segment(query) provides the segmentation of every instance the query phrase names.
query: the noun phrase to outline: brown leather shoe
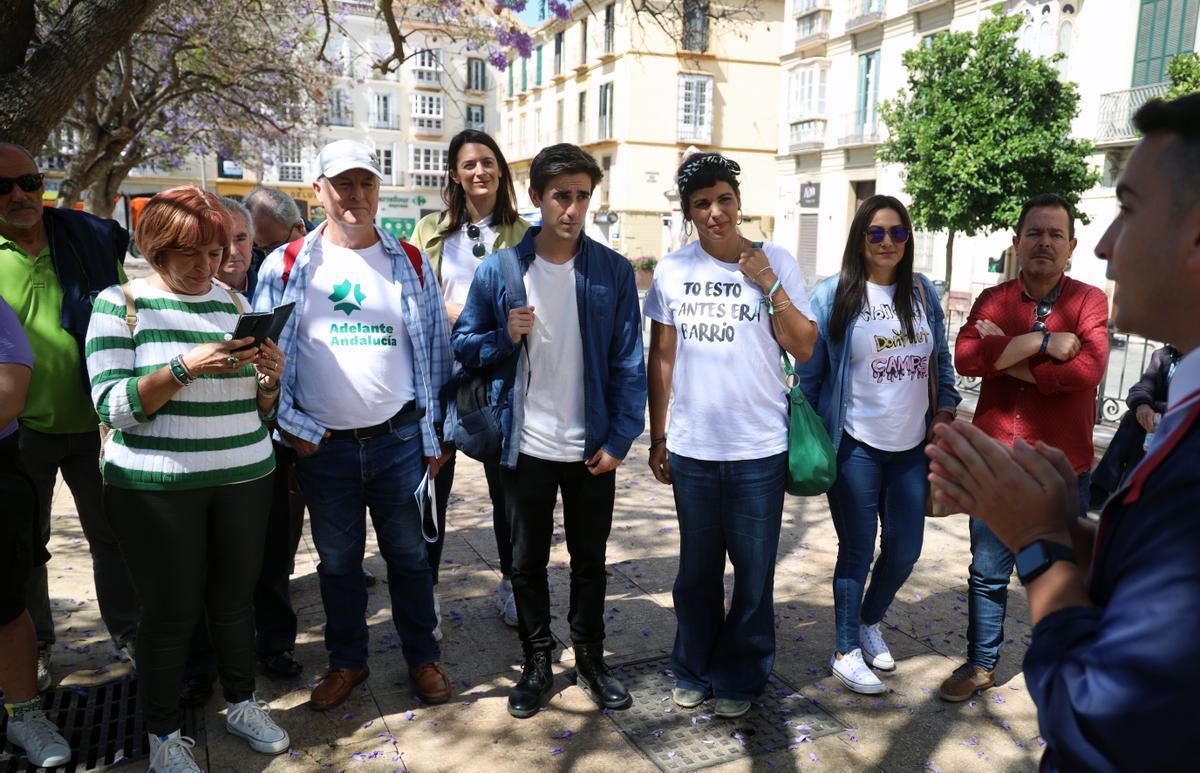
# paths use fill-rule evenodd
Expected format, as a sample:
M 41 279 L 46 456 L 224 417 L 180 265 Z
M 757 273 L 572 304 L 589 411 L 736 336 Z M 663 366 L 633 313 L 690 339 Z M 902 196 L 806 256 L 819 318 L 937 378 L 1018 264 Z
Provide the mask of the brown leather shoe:
M 992 687 L 995 683 L 995 671 L 981 668 L 970 663 L 965 663 L 953 672 L 941 685 L 939 689 L 939 697 L 948 702 L 963 702 L 972 697 L 975 693 Z
M 451 694 L 451 685 L 448 675 L 438 662 L 432 662 L 409 669 L 409 674 L 416 696 L 423 702 L 429 704 L 438 704 L 446 702 Z
M 369 676 L 369 668 L 361 669 L 330 669 L 311 693 L 309 707 L 317 711 L 325 711 L 338 705 L 346 699 L 354 688 L 364 682 Z

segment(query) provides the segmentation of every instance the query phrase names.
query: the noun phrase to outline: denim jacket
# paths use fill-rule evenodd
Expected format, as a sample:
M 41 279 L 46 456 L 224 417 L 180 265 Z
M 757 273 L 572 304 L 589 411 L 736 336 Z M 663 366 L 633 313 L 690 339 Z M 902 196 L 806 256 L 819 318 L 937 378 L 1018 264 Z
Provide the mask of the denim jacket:
M 820 282 L 809 298 L 820 332 L 809 360 L 797 368 L 801 387 L 806 397 L 823 420 L 835 450 L 840 446 L 849 395 L 849 367 L 851 339 L 857 316 L 852 316 L 842 341 L 836 345 L 829 339 L 829 329 L 839 278 L 836 274 Z M 914 274 L 914 279 L 923 283 L 926 298 L 934 301 L 925 313 L 933 338 L 937 361 L 938 409 L 954 411 L 961 398 L 955 387 L 955 377 L 948 346 L 944 315 L 931 282 L 923 274 Z M 926 425 L 931 423 L 935 412 L 931 406 L 926 415 Z M 915 300 L 915 310 L 921 311 L 920 294 Z
M 585 428 L 585 459 L 602 449 L 617 459 L 624 459 L 633 441 L 643 432 L 647 390 L 642 341 L 641 317 L 634 273 L 627 259 L 584 235 L 574 266 L 580 331 L 583 341 Z M 491 254 L 478 267 L 463 310 L 450 335 L 456 358 L 465 368 L 480 369 L 504 363 L 495 370 L 490 388 L 493 401 L 501 406 L 502 431 L 501 462 L 507 468 L 516 468 L 523 425 L 524 378 L 514 378 L 519 360 L 528 362 L 524 351 L 513 357 L 516 347 L 507 332 L 509 305 L 497 253 Z M 530 228 L 516 248 L 523 275 L 534 259 L 534 238 L 541 228 Z

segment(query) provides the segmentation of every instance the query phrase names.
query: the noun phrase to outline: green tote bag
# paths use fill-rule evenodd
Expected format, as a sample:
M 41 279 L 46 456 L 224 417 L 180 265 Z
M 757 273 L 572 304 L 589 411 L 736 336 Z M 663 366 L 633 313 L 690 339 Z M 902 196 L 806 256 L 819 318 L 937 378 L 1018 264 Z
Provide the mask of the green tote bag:
M 787 493 L 798 496 L 812 496 L 827 492 L 833 485 L 836 479 L 836 455 L 827 432 L 820 418 L 804 396 L 787 353 L 781 349 L 784 368 L 787 374 L 789 411 L 788 461 L 787 478 L 785 488 Z

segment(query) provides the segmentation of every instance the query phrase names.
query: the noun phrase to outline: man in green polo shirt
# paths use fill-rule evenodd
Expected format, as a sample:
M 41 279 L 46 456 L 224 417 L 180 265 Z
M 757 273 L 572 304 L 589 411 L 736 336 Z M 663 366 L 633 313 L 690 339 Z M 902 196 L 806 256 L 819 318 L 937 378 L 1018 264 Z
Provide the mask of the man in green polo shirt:
M 20 461 L 38 490 L 40 527 L 46 543 L 51 533 L 50 508 L 57 474 L 61 474 L 72 494 L 91 555 L 100 613 L 120 658 L 131 658 L 139 614 L 138 603 L 115 536 L 103 515 L 101 480 L 97 463 L 99 447 L 98 420 L 91 403 L 83 347 L 92 299 L 103 288 L 125 279 L 121 266 L 130 237 L 117 223 L 80 212 L 42 207 L 43 179 L 31 154 L 20 146 L 0 142 L 0 295 L 17 312 L 35 357 L 25 408 L 19 417 Z M 39 644 L 38 677 L 41 690 L 51 683 L 49 653 L 55 634 L 45 566 L 30 577 L 27 605 L 35 624 Z

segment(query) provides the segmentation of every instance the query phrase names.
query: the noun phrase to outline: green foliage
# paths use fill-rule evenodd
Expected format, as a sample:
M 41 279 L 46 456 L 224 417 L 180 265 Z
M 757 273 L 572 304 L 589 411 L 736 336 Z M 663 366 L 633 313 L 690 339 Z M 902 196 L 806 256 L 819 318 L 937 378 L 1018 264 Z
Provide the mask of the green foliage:
M 657 262 L 655 258 L 648 256 L 643 256 L 635 260 L 631 261 L 634 269 L 653 272 L 656 268 Z
M 1200 55 L 1194 52 L 1188 52 L 1173 57 L 1167 66 L 1167 72 L 1171 85 L 1166 95 L 1166 99 L 1170 100 L 1200 91 Z
M 995 17 L 982 22 L 976 32 L 947 32 L 904 54 L 903 62 L 908 71 L 908 89 L 881 107 L 891 137 L 880 147 L 880 159 L 906 166 L 904 190 L 912 196 L 911 215 L 918 228 L 970 235 L 1014 227 L 1022 202 L 1034 193 L 1056 192 L 1075 204 L 1081 193 L 1092 187 L 1100 177 L 1084 163 L 1092 144 L 1070 137 L 1071 122 L 1078 110 L 1079 97 L 1074 84 L 1061 82 L 1052 64 L 1017 49 L 1015 34 L 1023 21 L 1017 15 L 1004 15 L 998 6 Z

